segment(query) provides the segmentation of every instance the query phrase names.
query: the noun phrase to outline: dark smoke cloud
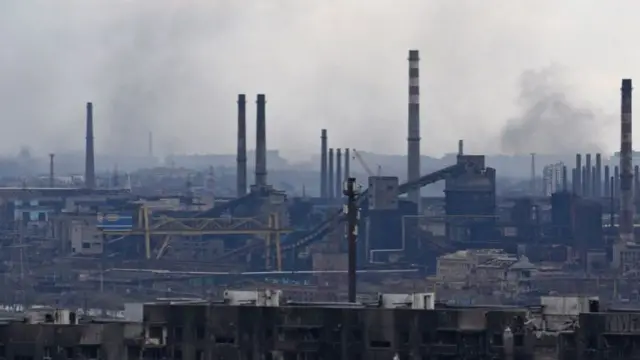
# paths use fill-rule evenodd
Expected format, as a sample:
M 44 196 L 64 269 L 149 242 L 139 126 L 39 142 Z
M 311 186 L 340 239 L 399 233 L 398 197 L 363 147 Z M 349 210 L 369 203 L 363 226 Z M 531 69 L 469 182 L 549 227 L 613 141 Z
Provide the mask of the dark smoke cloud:
M 501 138 L 502 150 L 507 153 L 523 154 L 533 152 L 543 154 L 569 154 L 588 151 L 595 152 L 601 151 L 605 145 L 605 140 L 600 132 L 611 120 L 611 116 L 604 115 L 601 111 L 578 105 L 578 102 L 570 98 L 571 89 L 567 85 L 562 76 L 564 69 L 559 66 L 550 66 L 539 70 L 527 70 L 521 76 L 519 82 L 519 90 L 518 105 L 522 112 L 520 116 L 509 119 L 502 132 Z

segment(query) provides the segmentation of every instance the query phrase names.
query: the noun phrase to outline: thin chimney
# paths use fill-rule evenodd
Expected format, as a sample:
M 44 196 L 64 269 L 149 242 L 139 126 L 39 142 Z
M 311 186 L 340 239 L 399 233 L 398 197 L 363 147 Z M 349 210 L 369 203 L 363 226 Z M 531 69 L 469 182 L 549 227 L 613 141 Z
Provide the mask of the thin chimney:
M 239 94 L 237 102 L 237 147 L 237 171 L 236 178 L 237 197 L 241 197 L 247 194 L 247 160 L 246 137 L 246 94 Z
M 85 187 L 89 189 L 95 189 L 96 185 L 95 172 L 95 160 L 94 145 L 93 122 L 93 106 L 91 102 L 86 103 L 86 138 L 85 161 Z
M 621 89 L 621 139 L 620 162 L 620 201 L 621 205 L 619 227 L 620 238 L 623 241 L 629 242 L 634 240 L 634 215 L 635 211 L 633 203 L 633 195 L 632 150 L 632 79 L 623 79 Z
M 266 130 L 266 100 L 264 94 L 257 94 L 257 103 L 256 146 L 255 182 L 257 186 L 265 187 L 267 184 L 267 163 Z
M 342 189 L 343 185 L 342 174 L 342 152 L 340 148 L 339 148 L 337 149 L 336 150 L 336 164 L 335 168 L 336 174 L 335 193 L 335 197 L 337 198 L 341 198 L 342 196 Z
M 576 171 L 576 181 L 574 185 L 575 189 L 575 193 L 578 195 L 582 195 L 583 184 L 582 183 L 582 159 L 581 154 L 576 154 L 576 161 L 575 165 Z
M 327 198 L 333 199 L 334 197 L 334 189 L 335 191 L 334 184 L 334 153 L 333 148 L 329 148 L 328 153 L 328 168 L 327 187 L 328 189 Z
M 51 188 L 55 187 L 55 183 L 54 166 L 54 158 L 55 154 L 51 153 L 49 155 L 50 160 L 49 165 L 49 187 Z
M 321 133 L 321 158 L 320 181 L 320 198 L 327 198 L 328 196 L 327 189 L 328 191 L 327 176 L 328 178 L 327 169 L 328 166 L 327 161 L 327 145 L 328 147 L 327 138 L 327 130 L 322 128 Z
M 350 175 L 350 149 L 348 148 L 346 148 L 344 154 L 344 180 L 345 182 L 349 179 Z

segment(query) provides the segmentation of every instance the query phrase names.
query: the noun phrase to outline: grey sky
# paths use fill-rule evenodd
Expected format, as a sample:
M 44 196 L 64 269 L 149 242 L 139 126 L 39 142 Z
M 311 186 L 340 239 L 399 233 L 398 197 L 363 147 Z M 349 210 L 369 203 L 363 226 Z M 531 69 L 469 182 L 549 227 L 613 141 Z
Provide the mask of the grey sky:
M 640 27 L 634 19 L 640 11 L 640 2 L 628 0 L 609 2 L 594 0 L 461 0 L 433 1 L 332 0 L 314 1 L 274 0 L 267 1 L 163 0 L 13 0 L 0 2 L 0 117 L 5 125 L 0 133 L 0 152 L 17 152 L 20 145 L 28 145 L 38 153 L 82 148 L 84 101 L 95 103 L 96 139 L 99 152 L 147 152 L 147 131 L 153 130 L 157 152 L 233 152 L 235 148 L 235 94 L 245 91 L 249 99 L 249 145 L 254 145 L 255 93 L 267 94 L 268 148 L 280 148 L 288 158 L 301 158 L 318 151 L 320 128 L 329 128 L 330 145 L 397 154 L 406 152 L 407 50 L 413 47 L 421 51 L 422 119 L 422 152 L 433 156 L 456 150 L 456 139 L 463 138 L 469 151 L 486 153 L 572 150 L 588 145 L 612 152 L 618 148 L 619 79 L 636 76 L 640 67 L 640 49 L 635 40 Z M 553 103 L 562 102 L 561 122 L 526 119 L 539 101 L 548 101 L 553 93 Z M 585 123 L 582 131 L 568 131 L 574 123 Z

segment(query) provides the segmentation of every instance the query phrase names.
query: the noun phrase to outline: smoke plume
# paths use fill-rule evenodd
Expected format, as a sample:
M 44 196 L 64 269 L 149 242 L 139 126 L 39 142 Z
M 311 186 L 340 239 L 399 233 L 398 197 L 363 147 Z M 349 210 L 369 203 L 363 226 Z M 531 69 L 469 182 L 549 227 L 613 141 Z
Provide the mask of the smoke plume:
M 532 152 L 543 154 L 570 154 L 580 152 L 600 152 L 605 145 L 600 130 L 606 127 L 611 118 L 600 111 L 580 106 L 577 101 L 569 97 L 570 89 L 562 78 L 563 69 L 558 66 L 551 66 L 538 70 L 525 71 L 521 76 L 519 82 L 519 90 L 518 105 L 521 112 L 520 116 L 509 119 L 502 132 L 501 142 L 503 151 L 507 153 L 524 154 Z

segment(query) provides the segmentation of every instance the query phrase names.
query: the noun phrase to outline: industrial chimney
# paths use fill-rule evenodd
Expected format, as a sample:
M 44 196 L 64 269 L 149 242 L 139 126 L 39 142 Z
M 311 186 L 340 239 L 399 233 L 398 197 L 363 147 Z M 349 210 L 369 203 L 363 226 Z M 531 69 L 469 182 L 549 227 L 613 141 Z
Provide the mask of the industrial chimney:
M 619 199 L 620 195 L 620 187 L 621 189 L 620 180 L 620 168 L 617 164 L 614 168 L 614 180 L 613 184 L 614 188 L 614 192 L 613 194 L 614 198 Z
M 246 140 L 246 94 L 238 94 L 237 107 L 238 114 L 237 123 L 237 171 L 236 178 L 237 198 L 246 195 L 247 190 L 247 163 Z
M 582 195 L 582 187 L 583 189 L 582 180 L 582 167 L 581 154 L 576 154 L 576 182 L 574 185 L 575 189 L 575 193 L 578 195 Z
M 633 223 L 634 217 L 633 192 L 632 153 L 632 79 L 623 79 L 621 90 L 621 139 L 620 162 L 620 200 L 621 208 L 620 213 L 619 230 L 621 241 L 629 242 L 634 240 L 634 227 Z
M 609 165 L 605 165 L 604 168 L 604 195 L 607 199 L 611 197 L 610 186 L 611 188 L 610 181 L 610 169 Z
M 49 165 L 49 186 L 50 188 L 54 188 L 55 186 L 54 167 L 54 158 L 55 154 L 51 153 L 49 155 L 50 160 Z
M 96 186 L 95 171 L 94 138 L 93 133 L 93 107 L 91 102 L 86 103 L 86 138 L 85 161 L 85 187 L 89 189 L 95 189 Z
M 349 148 L 346 148 L 344 154 L 344 181 L 346 181 L 349 179 L 350 175 L 350 152 Z
M 328 147 L 327 138 L 327 130 L 322 128 L 321 133 L 321 159 L 320 182 L 320 194 L 321 198 L 327 198 L 327 165 L 328 167 L 327 160 L 327 145 Z
M 265 112 L 266 100 L 264 94 L 257 94 L 257 112 L 256 135 L 256 153 L 255 176 L 255 184 L 259 187 L 265 187 L 267 184 L 267 163 L 266 156 L 267 158 L 266 141 L 266 116 Z
M 592 196 L 592 186 L 593 188 L 592 179 L 592 173 L 591 154 L 586 154 L 585 165 L 585 177 L 583 178 L 585 191 L 583 195 L 586 199 L 587 198 Z
M 341 198 L 342 196 L 343 179 L 342 178 L 342 153 L 340 148 L 336 149 L 336 174 L 335 193 L 335 197 L 337 198 Z
M 595 183 L 593 184 L 594 188 L 594 189 L 593 193 L 594 197 L 599 198 L 602 196 L 602 157 L 600 153 L 596 153 L 595 163 L 596 161 L 595 168 Z
M 334 197 L 334 189 L 335 191 L 334 184 L 334 155 L 333 150 L 331 147 L 328 151 L 328 165 L 327 188 L 327 198 L 333 199 Z
M 408 173 L 407 177 L 408 181 L 413 181 L 420 178 L 420 126 L 419 103 L 420 94 L 419 89 L 419 50 L 409 50 L 409 91 L 408 114 Z M 418 205 L 418 213 L 420 213 L 420 189 L 413 189 L 408 194 L 408 199 Z

